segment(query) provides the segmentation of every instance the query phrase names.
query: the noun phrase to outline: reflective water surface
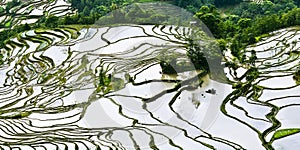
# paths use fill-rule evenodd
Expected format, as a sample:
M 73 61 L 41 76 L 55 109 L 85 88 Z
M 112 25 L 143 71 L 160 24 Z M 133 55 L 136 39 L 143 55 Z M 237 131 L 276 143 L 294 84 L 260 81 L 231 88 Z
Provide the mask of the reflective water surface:
M 44 30 L 40 29 L 28 31 L 11 40 L 1 52 L 6 60 L 0 67 L 0 146 L 4 149 L 18 148 L 25 149 L 183 149 L 191 150 L 206 149 L 292 149 L 300 146 L 298 134 L 300 123 L 296 116 L 299 112 L 299 87 L 293 76 L 299 68 L 299 29 L 291 28 L 278 31 L 258 44 L 248 47 L 244 52 L 248 61 L 242 63 L 236 62 L 229 52 L 225 52 L 223 61 L 228 63 L 224 69 L 227 81 L 212 78 L 202 70 L 191 69 L 187 71 L 178 71 L 178 74 L 163 74 L 161 69 L 160 62 L 170 57 L 187 64 L 191 63 L 186 54 L 188 47 L 187 37 L 193 32 L 190 28 L 171 26 L 133 25 L 121 25 L 112 27 L 98 27 L 78 29 L 70 27 Z M 212 39 L 204 38 L 197 44 L 208 44 Z

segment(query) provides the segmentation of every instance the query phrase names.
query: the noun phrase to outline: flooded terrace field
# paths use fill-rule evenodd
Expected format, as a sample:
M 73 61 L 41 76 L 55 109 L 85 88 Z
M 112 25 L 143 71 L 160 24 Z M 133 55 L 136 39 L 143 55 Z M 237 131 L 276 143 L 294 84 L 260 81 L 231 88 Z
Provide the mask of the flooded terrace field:
M 224 150 L 237 149 L 279 149 L 292 149 L 300 146 L 299 142 L 300 122 L 296 115 L 299 111 L 299 45 L 300 35 L 298 27 L 284 29 L 274 32 L 257 44 L 250 46 L 244 51 L 244 62 L 240 62 L 228 52 L 221 54 L 218 47 L 214 47 L 215 40 L 205 32 L 189 27 L 170 25 L 145 25 L 123 24 L 124 25 L 83 27 L 73 26 L 59 27 L 51 29 L 43 29 L 39 28 L 21 33 L 16 37 L 9 40 L 1 51 L 4 60 L 0 67 L 0 145 L 2 149 L 129 149 L 181 149 L 185 150 L 220 149 Z M 209 47 L 210 51 L 204 51 L 210 71 L 198 69 L 186 53 L 190 50 L 202 47 Z M 163 73 L 162 63 L 169 63 L 177 73 L 171 74 Z M 61 9 L 49 6 L 49 12 L 55 12 L 62 13 Z M 219 62 L 211 56 L 222 56 Z M 11 22 L 17 25 L 21 20 Z

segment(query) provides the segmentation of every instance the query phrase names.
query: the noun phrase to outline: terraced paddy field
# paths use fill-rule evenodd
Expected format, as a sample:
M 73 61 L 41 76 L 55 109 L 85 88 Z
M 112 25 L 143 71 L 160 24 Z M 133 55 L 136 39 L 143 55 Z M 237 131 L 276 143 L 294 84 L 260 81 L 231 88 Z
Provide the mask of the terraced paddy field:
M 5 1 L 1 3 L 0 4 L 1 9 L 0 10 L 0 23 L 1 21 L 0 28 L 1 30 L 14 27 L 15 26 L 28 23 L 29 24 L 35 23 L 40 17 L 45 16 L 53 15 L 58 16 L 62 16 L 66 15 L 73 14 L 75 13 L 75 9 L 70 6 L 70 4 L 65 1 L 61 0 L 45 0 L 41 1 L 24 1 L 16 2 L 16 4 L 11 6 L 11 8 L 7 8 L 6 4 L 11 1 Z
M 96 26 L 90 27 L 68 26 L 50 29 L 44 29 L 40 28 L 24 32 L 6 42 L 5 46 L 1 51 L 4 60 L 0 67 L 0 145 L 2 149 L 118 149 L 155 149 L 181 149 L 185 150 L 214 149 L 228 150 L 233 149 L 293 149 L 300 146 L 299 140 L 300 122 L 296 115 L 300 111 L 298 102 L 299 96 L 299 44 L 300 32 L 298 27 L 290 28 L 274 32 L 271 36 L 245 50 L 245 62 L 238 62 L 229 52 L 225 52 L 221 62 L 226 66 L 207 59 L 212 72 L 214 67 L 223 70 L 226 80 L 222 80 L 216 76 L 209 76 L 205 70 L 197 70 L 186 54 L 187 50 L 200 46 L 211 46 L 211 52 L 205 52 L 206 56 L 211 56 L 215 52 L 219 52 L 219 48 L 212 48 L 215 41 L 205 32 L 182 26 L 144 25 L 119 25 L 102 27 Z M 172 66 L 178 73 L 174 75 L 162 73 L 161 62 L 168 61 L 172 57 L 176 57 L 176 63 Z M 64 4 L 51 8 L 47 2 L 48 13 L 55 12 L 67 12 L 60 9 Z M 58 1 L 49 3 L 54 6 Z M 191 38 L 196 45 L 191 45 Z M 202 35 L 197 37 L 192 35 Z

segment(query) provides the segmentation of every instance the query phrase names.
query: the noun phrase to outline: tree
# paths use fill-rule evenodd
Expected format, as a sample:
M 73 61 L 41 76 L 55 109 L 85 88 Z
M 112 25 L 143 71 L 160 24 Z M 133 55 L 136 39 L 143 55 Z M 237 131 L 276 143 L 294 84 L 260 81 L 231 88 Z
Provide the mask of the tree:
M 298 0 L 294 0 L 294 2 L 299 8 L 300 4 L 300 1 Z
M 249 27 L 251 25 L 252 19 L 248 18 L 240 18 L 238 22 L 239 29 L 243 29 Z
M 109 8 L 103 5 L 99 5 L 101 6 L 98 6 L 95 8 L 96 12 L 102 15 L 104 15 L 108 13 L 109 12 Z
M 219 26 L 218 26 L 221 37 L 224 38 L 233 37 L 236 31 L 236 24 L 235 26 L 234 21 L 229 20 L 231 19 L 226 19 L 226 20 L 219 23 Z
M 32 28 L 26 23 L 25 22 L 24 29 L 25 30 L 30 30 Z
M 206 4 L 200 0 L 173 0 L 175 4 L 176 5 L 183 8 L 187 8 L 187 6 L 191 7 L 198 8 L 202 5 Z M 210 2 L 205 3 L 207 4 Z
M 215 0 L 214 3 L 217 7 L 225 6 L 230 5 L 238 4 L 244 1 L 242 0 Z
M 282 23 L 285 25 L 283 26 L 288 26 L 299 25 L 300 23 L 300 8 L 296 8 L 282 15 Z
M 0 14 L 5 12 L 5 9 L 4 8 L 0 6 Z
M 199 10 L 199 12 L 195 13 L 197 14 L 195 15 L 200 17 L 205 14 L 210 13 L 210 8 L 207 6 L 202 6 Z
M 259 35 L 267 33 L 273 31 L 280 28 L 278 27 L 281 27 L 281 23 L 278 16 L 274 14 L 273 15 L 263 16 L 265 17 L 260 17 L 256 18 L 254 24 L 253 22 L 254 26 L 251 28 L 254 28 L 256 32 L 256 35 Z
M 218 39 L 217 42 L 219 46 L 221 51 L 225 51 L 227 47 L 227 41 L 223 39 Z
M 78 21 L 78 23 L 83 24 L 93 24 L 95 22 L 93 17 L 91 16 L 81 16 Z
M 207 14 L 202 15 L 198 18 L 208 27 L 215 37 L 219 38 L 220 36 L 220 34 L 218 26 L 221 21 L 220 19 L 215 16 L 215 15 L 211 13 L 207 13 Z M 196 15 L 197 17 L 197 14 Z
M 219 24 L 223 22 L 222 21 L 220 15 L 216 10 L 215 7 L 211 6 L 212 7 L 206 6 L 202 6 L 199 11 L 194 15 L 197 17 L 208 27 L 215 37 L 219 38 L 221 35 L 219 28 Z
M 90 14 L 90 13 L 89 9 L 86 5 L 83 10 L 83 15 L 85 16 L 89 16 Z
M 45 25 L 46 27 L 50 27 L 53 28 L 58 26 L 58 22 L 59 18 L 57 16 L 51 15 L 47 17 L 45 21 Z

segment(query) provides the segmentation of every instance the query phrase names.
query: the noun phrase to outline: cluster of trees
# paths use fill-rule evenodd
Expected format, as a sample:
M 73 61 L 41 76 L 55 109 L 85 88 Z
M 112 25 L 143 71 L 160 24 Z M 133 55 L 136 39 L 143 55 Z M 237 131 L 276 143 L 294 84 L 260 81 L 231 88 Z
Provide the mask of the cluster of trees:
M 216 7 L 221 7 L 231 5 L 235 5 L 240 3 L 244 1 L 245 0 L 215 0 L 214 3 Z
M 27 24 L 23 24 L 23 25 L 16 26 L 15 28 L 8 30 L 4 30 L 0 32 L 0 48 L 4 47 L 5 45 L 5 41 L 11 37 L 16 36 L 18 33 L 29 30 L 32 28 Z
M 5 9 L 4 8 L 0 6 L 0 15 L 3 15 L 5 13 Z
M 288 11 L 293 9 L 297 7 L 294 1 L 292 0 L 273 0 L 273 2 L 269 0 L 266 0 L 261 3 L 246 3 L 242 3 L 233 9 L 230 13 L 231 13 L 240 17 L 247 18 L 252 18 L 252 19 L 260 15 L 260 16 L 265 15 L 280 14 Z
M 44 17 L 46 16 L 40 18 L 37 24 L 40 26 L 48 27 L 50 28 L 54 28 L 63 25 L 80 24 L 84 24 L 86 25 L 91 24 L 106 25 L 118 23 L 128 23 L 145 24 L 149 24 L 162 23 L 168 21 L 168 16 L 162 14 L 158 14 L 152 11 L 145 11 L 141 9 L 138 5 L 134 5 L 130 8 L 122 9 L 117 9 L 115 10 L 111 13 L 101 17 L 96 15 L 88 16 L 86 16 L 80 13 L 70 16 L 66 16 L 63 18 L 58 17 L 51 15 L 47 17 Z
M 93 24 L 95 22 L 95 18 L 91 16 L 83 16 L 79 14 L 74 14 L 76 15 L 68 16 L 63 17 L 63 18 L 52 15 L 51 15 L 47 17 L 45 16 L 41 17 L 35 25 L 35 27 L 43 27 L 54 28 L 58 27 L 62 25 L 79 24 L 87 25 L 88 24 Z
M 6 15 L 10 15 L 8 16 L 13 17 L 17 14 L 16 13 L 13 9 L 13 8 L 18 6 L 21 5 L 21 2 L 17 0 L 14 0 L 7 2 L 5 8 L 4 8 L 0 6 L 0 17 Z M 1 22 L 0 23 L 0 28 L 10 27 L 10 22 L 3 21 Z
M 244 56 L 241 55 L 241 50 L 245 48 L 248 44 L 253 44 L 261 39 L 259 38 L 262 37 L 270 32 L 283 28 L 289 27 L 292 26 L 300 25 L 300 8 L 295 8 L 283 14 L 277 14 L 262 16 L 257 17 L 249 21 L 248 22 L 247 26 L 243 27 L 239 26 L 237 28 L 234 32 L 231 42 L 232 43 L 230 47 L 231 50 L 233 55 L 241 59 L 242 61 Z M 246 19 L 242 18 L 240 19 L 239 20 L 239 24 L 242 20 L 241 19 L 245 20 Z
M 265 35 L 272 31 L 279 30 L 277 29 L 298 25 L 300 25 L 300 8 L 297 7 L 292 0 L 284 0 L 289 2 L 288 3 L 284 3 L 281 1 L 276 2 L 266 1 L 260 4 L 254 3 L 244 3 L 235 8 L 229 15 L 227 14 L 225 15 L 220 13 L 214 5 L 206 6 L 202 6 L 199 10 L 195 15 L 198 18 L 209 28 L 213 35 L 217 38 L 220 45 L 221 49 L 226 49 L 227 44 L 231 50 L 233 55 L 240 59 L 242 61 L 244 56 L 241 55 L 241 50 L 245 48 L 247 45 L 256 43 L 260 38 L 260 37 Z M 249 10 L 254 11 L 246 15 L 238 12 L 242 11 L 239 9 L 245 9 L 244 12 L 248 12 L 246 11 Z
M 298 0 L 266 0 L 262 3 L 247 2 L 243 2 L 244 0 L 179 0 L 167 0 L 163 2 L 171 3 L 195 13 L 197 17 L 201 19 L 206 24 L 210 27 L 216 29 L 211 29 L 215 36 L 219 38 L 217 26 L 225 26 L 226 30 L 233 31 L 232 27 L 230 26 L 230 22 L 233 22 L 233 25 L 238 23 L 239 19 L 242 18 L 256 19 L 257 16 L 262 16 L 276 14 L 281 14 L 296 8 L 299 4 Z M 128 5 L 134 2 L 139 2 L 139 0 L 69 0 L 73 7 L 77 8 L 79 13 L 75 15 L 71 16 L 67 16 L 60 24 L 92 24 L 101 17 L 105 16 L 110 12 L 117 9 Z M 152 18 L 149 20 L 158 19 L 165 19 L 163 15 L 157 14 L 155 15 L 148 12 L 143 12 L 137 8 L 135 8 L 129 12 L 128 10 L 122 11 L 118 14 L 120 20 L 123 20 L 123 22 L 133 22 L 131 23 L 148 22 L 146 18 Z M 229 12 L 229 17 L 224 20 L 231 20 L 229 21 L 225 22 L 219 21 L 225 18 L 220 18 L 220 13 L 216 11 L 218 7 L 222 7 L 239 4 L 230 11 Z M 136 19 L 135 16 L 138 16 L 139 19 Z M 202 8 L 203 5 L 206 8 Z M 209 11 L 206 7 L 209 7 Z
M 240 3 L 244 1 L 242 0 L 170 0 L 170 4 L 171 3 L 175 5 L 186 9 L 192 12 L 197 12 L 200 7 L 206 5 L 213 5 L 217 7 L 222 7 L 226 6 L 235 5 Z
M 249 10 L 251 9 L 249 8 L 247 8 L 246 5 L 251 4 L 249 5 L 256 4 L 258 3 L 251 3 L 251 0 L 169 0 L 171 3 L 183 8 L 185 8 L 192 11 L 199 8 L 204 5 L 213 5 L 219 8 L 222 7 L 230 6 L 239 4 L 243 4 L 242 6 L 238 6 Z M 264 0 L 263 4 L 264 3 L 267 2 L 267 3 L 271 2 L 272 3 L 278 4 L 277 6 L 276 4 L 277 9 L 280 9 L 287 6 L 288 7 L 292 5 L 290 4 L 295 4 L 298 6 L 300 5 L 300 1 L 298 0 Z
M 188 61 L 180 59 L 176 59 L 179 57 L 177 55 L 165 53 L 166 52 L 162 52 L 163 54 L 160 58 L 159 56 L 160 61 L 160 65 L 162 69 L 162 73 L 167 74 L 175 74 L 180 73 L 185 71 L 198 70 L 202 70 L 215 76 L 216 77 L 223 69 L 221 65 L 222 57 L 221 52 L 220 54 L 218 43 L 212 40 L 201 30 L 193 30 L 190 35 L 176 35 L 176 38 L 180 39 L 184 39 L 186 42 L 186 44 L 184 44 L 184 49 L 185 49 L 187 53 L 186 54 L 189 59 L 188 60 Z
M 13 13 L 15 12 L 10 12 L 11 9 L 15 7 L 20 5 L 22 3 L 18 0 L 13 0 L 11 1 L 10 1 L 6 3 L 6 7 L 5 10 L 7 14 L 9 13 Z
M 134 2 L 134 0 L 69 0 L 69 1 L 74 8 L 78 9 L 79 14 L 85 16 L 103 16 L 110 12 L 118 7 L 122 7 Z
M 126 6 L 135 2 L 143 2 L 143 0 L 69 0 L 69 1 L 74 8 L 78 9 L 79 14 L 85 16 L 91 16 L 98 17 L 98 18 L 105 15 L 113 10 L 117 7 L 118 8 L 125 6 Z M 195 13 L 201 6 L 206 5 L 214 5 L 218 7 L 222 7 L 225 6 L 238 4 L 244 1 L 242 0 L 160 0 L 162 2 L 166 2 L 186 9 L 190 11 Z M 159 0 L 153 0 L 152 0 L 154 2 Z
M 149 11 L 141 9 L 141 8 L 139 5 L 135 4 L 136 5 L 132 5 L 130 8 L 128 7 L 125 9 L 120 9 L 114 10 L 111 14 L 100 18 L 96 23 L 96 24 L 100 25 L 124 23 L 128 23 L 133 24 L 131 23 L 140 24 L 161 24 L 168 21 L 169 18 L 170 17 L 163 14 L 156 13 L 153 11 Z
M 125 8 L 128 10 L 120 9 L 134 2 L 134 0 L 69 0 L 73 7 L 77 8 L 79 13 L 75 15 L 70 16 L 66 16 L 65 18 L 58 21 L 58 25 L 65 24 L 93 24 L 98 20 L 98 24 L 106 23 L 108 24 L 113 22 L 111 21 L 117 21 L 120 23 L 124 23 L 128 22 L 133 23 L 150 22 L 154 20 L 166 20 L 165 16 L 164 16 L 160 14 L 155 14 L 151 12 L 146 12 L 142 10 L 136 5 L 135 4 L 133 8 Z M 114 12 L 112 14 L 108 15 L 110 12 Z

